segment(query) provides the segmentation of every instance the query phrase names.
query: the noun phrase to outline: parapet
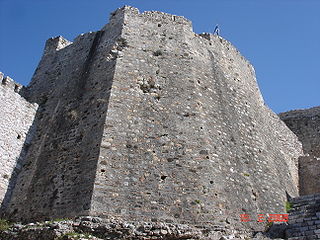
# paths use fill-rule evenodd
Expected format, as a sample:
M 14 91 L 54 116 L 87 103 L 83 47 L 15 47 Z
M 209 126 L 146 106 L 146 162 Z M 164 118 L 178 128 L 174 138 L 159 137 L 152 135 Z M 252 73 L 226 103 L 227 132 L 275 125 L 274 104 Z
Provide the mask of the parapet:
M 0 74 L 0 79 L 2 86 L 6 88 L 10 88 L 15 92 L 19 93 L 22 88 L 24 88 L 24 86 L 18 83 L 17 83 L 12 79 L 8 76 L 4 76 L 4 75 L 1 71 Z
M 73 43 L 69 41 L 61 36 L 56 36 L 58 37 L 51 38 L 46 41 L 45 47 L 44 54 L 47 54 L 60 50 L 69 45 Z
M 118 9 L 112 13 L 111 12 L 110 21 L 111 21 L 118 17 L 120 15 L 121 15 L 125 16 L 125 20 L 126 20 L 126 16 L 128 17 L 131 15 L 138 15 L 145 18 L 150 21 L 158 22 L 162 24 L 173 22 L 177 24 L 180 24 L 185 25 L 191 28 L 192 30 L 192 22 L 184 17 L 170 14 L 158 11 L 147 11 L 140 13 L 140 11 L 136 8 L 129 6 L 125 6 L 123 7 Z
M 292 110 L 287 112 L 281 113 L 279 115 L 282 120 L 290 119 L 291 118 L 295 118 L 310 117 L 319 116 L 320 114 L 320 107 L 311 107 L 313 108 L 306 109 L 302 109 Z

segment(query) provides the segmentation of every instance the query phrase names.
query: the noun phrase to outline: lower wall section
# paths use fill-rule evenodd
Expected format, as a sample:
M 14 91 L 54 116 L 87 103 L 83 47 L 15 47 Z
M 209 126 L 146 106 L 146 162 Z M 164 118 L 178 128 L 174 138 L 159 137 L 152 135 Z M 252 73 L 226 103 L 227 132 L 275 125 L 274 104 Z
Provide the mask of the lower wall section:
M 293 207 L 289 215 L 289 223 L 286 236 L 290 240 L 301 240 L 316 239 L 320 239 L 320 195 L 319 194 L 315 195 L 308 195 L 292 199 L 292 205 Z
M 303 150 L 305 154 L 305 157 L 300 157 L 299 162 L 299 191 L 300 195 L 304 195 L 311 194 L 320 193 L 320 107 L 315 107 L 308 109 L 291 111 L 279 114 L 280 117 L 299 139 L 303 146 Z
M 310 156 L 305 156 L 300 158 L 299 161 L 299 175 L 300 177 L 299 182 L 300 187 L 301 185 L 300 191 L 300 195 L 306 195 L 312 193 L 320 193 L 319 177 L 320 173 L 320 158 L 313 156 L 308 155 Z
M 0 166 L 1 164 L 0 173 L 0 203 L 5 204 L 3 201 L 6 195 L 10 194 L 11 188 L 13 181 L 12 173 L 16 167 L 17 172 L 21 167 L 19 164 L 25 154 L 26 150 L 31 138 L 32 134 L 31 128 L 37 108 L 37 104 L 31 104 L 19 95 L 18 91 L 20 90 L 21 86 L 8 77 L 4 78 L 2 73 L 0 73 L 0 116 Z

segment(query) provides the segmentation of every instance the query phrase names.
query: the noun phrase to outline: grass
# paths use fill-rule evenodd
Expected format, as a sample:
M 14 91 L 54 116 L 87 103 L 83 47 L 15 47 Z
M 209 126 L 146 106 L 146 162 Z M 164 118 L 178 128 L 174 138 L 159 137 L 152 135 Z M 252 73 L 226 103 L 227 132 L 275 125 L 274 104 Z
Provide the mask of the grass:
M 273 224 L 273 222 L 267 222 L 265 226 L 265 232 L 268 232 L 272 226 Z
M 287 213 L 291 210 L 292 210 L 293 204 L 287 201 L 285 203 L 285 209 Z
M 0 219 L 0 232 L 3 231 L 7 230 L 11 227 L 12 223 L 11 224 L 8 220 L 2 219 Z

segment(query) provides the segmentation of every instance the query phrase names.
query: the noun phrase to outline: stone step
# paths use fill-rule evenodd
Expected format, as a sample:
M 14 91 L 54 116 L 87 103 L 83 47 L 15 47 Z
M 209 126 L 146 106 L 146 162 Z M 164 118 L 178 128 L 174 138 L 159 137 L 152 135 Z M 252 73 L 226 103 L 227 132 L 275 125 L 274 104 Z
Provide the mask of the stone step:
M 291 201 L 294 205 L 296 203 L 309 201 L 316 200 L 320 200 L 320 194 L 316 194 L 314 195 L 306 195 L 298 197 L 292 199 Z
M 298 240 L 309 239 L 320 239 L 320 193 L 315 195 L 308 195 L 295 198 L 291 200 L 292 208 L 289 212 L 289 218 L 288 227 L 286 233 L 288 240 L 293 240 L 300 239 Z

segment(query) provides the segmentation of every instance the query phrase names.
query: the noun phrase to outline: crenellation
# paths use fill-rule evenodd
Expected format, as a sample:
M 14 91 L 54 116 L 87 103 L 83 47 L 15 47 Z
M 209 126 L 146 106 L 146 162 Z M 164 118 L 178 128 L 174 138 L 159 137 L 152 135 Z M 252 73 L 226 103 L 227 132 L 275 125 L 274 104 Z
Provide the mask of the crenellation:
M 163 24 L 166 24 L 173 23 L 178 25 L 179 24 L 187 26 L 188 28 L 192 30 L 192 22 L 184 17 L 182 16 L 178 16 L 170 14 L 157 11 L 146 11 L 141 14 L 141 17 L 148 19 L 148 20 L 153 22 L 158 23 L 157 27 L 162 27 Z
M 44 54 L 51 54 L 56 52 L 54 51 L 58 51 L 62 49 L 71 44 L 73 43 L 69 41 L 61 36 L 56 36 L 58 37 L 54 37 L 47 40 L 45 45 Z
M 4 74 L 0 72 L 0 78 L 2 87 L 9 89 L 10 89 L 15 92 L 18 93 L 20 92 L 23 87 L 22 85 L 16 82 L 8 76 L 4 76 Z

